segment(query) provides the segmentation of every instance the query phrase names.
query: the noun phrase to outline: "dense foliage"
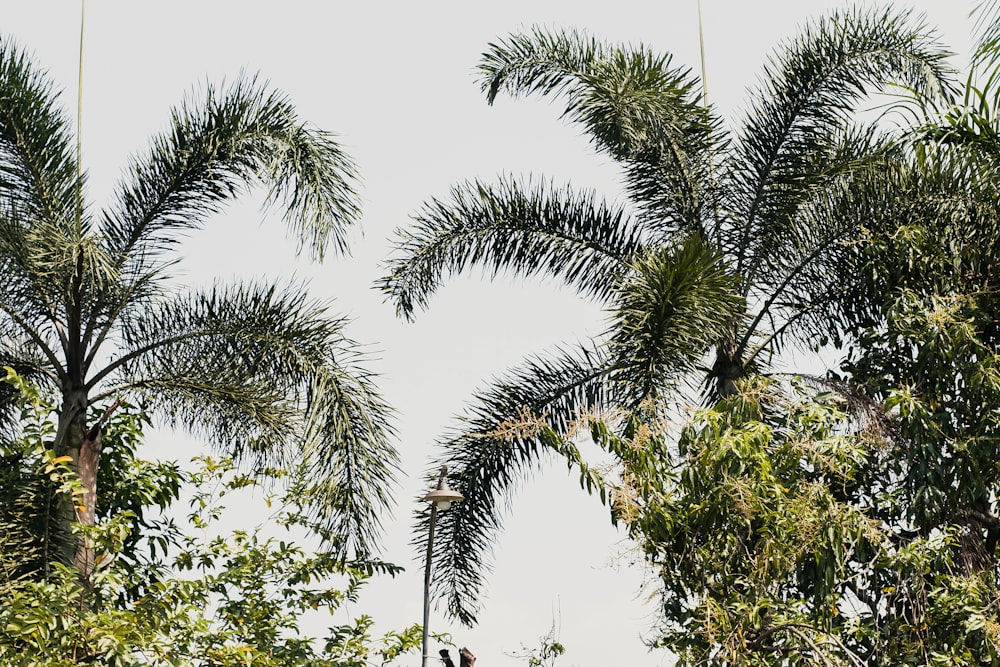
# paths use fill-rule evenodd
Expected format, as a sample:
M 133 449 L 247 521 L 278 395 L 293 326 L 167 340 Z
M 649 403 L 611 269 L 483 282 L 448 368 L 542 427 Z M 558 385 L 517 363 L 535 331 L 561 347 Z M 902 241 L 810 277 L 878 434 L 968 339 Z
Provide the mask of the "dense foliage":
M 238 471 L 231 461 L 202 457 L 193 473 L 182 472 L 173 464 L 144 461 L 135 452 L 146 417 L 133 410 L 107 424 L 107 442 L 122 446 L 106 464 L 108 492 L 100 520 L 93 526 L 75 526 L 86 533 L 97 552 L 94 573 L 84 582 L 75 568 L 53 561 L 37 503 L 13 501 L 0 520 L 0 663 L 14 667 L 69 667 L 88 663 L 111 666 L 258 667 L 363 667 L 389 663 L 402 654 L 418 647 L 421 637 L 419 625 L 372 638 L 373 618 L 363 613 L 349 620 L 340 609 L 356 602 L 366 579 L 375 574 L 396 574 L 397 566 L 372 560 L 344 562 L 336 549 L 312 552 L 295 544 L 323 529 L 305 515 L 303 484 L 273 469 L 256 477 L 269 480 L 265 486 Z M 54 456 L 48 440 L 55 427 L 52 406 L 33 388 L 9 372 L 6 382 L 23 392 L 20 439 L 4 448 L 4 457 L 16 456 L 22 478 L 49 480 L 39 493 L 54 490 L 79 502 L 83 489 L 68 460 Z M 225 532 L 225 501 L 245 498 L 254 490 L 272 511 L 266 524 Z M 177 525 L 161 516 L 159 509 L 179 513 L 175 503 L 181 494 L 187 495 L 191 513 Z M 33 487 L 4 488 L 27 495 Z
M 886 438 L 879 423 L 860 433 L 842 396 L 801 386 L 795 392 L 767 381 L 745 381 L 739 393 L 699 412 L 680 434 L 675 451 L 669 451 L 665 433 L 647 429 L 612 445 L 626 452 L 623 481 L 615 492 L 614 510 L 643 548 L 662 583 L 662 628 L 658 643 L 677 652 L 683 665 L 854 665 L 994 665 L 1000 654 L 1000 593 L 995 556 L 983 559 L 985 530 L 961 505 L 921 526 L 916 521 L 928 496 L 949 490 L 931 483 L 913 484 L 926 442 Z M 900 392 L 890 401 L 906 430 L 934 427 L 927 415 L 913 412 Z M 997 359 L 994 354 L 984 365 L 995 375 Z M 598 436 L 614 439 L 613 431 L 601 428 Z

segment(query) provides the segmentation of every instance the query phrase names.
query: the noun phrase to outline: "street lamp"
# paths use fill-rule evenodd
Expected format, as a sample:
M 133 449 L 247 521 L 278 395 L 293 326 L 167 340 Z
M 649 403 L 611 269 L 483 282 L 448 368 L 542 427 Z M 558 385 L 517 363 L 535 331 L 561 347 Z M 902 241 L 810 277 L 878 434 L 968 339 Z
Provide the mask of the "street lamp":
M 449 488 L 446 481 L 447 467 L 442 465 L 436 489 L 424 496 L 422 500 L 431 503 L 424 581 L 424 593 L 422 651 L 422 667 L 428 667 L 428 631 L 430 604 L 429 598 L 433 549 L 434 531 L 437 511 L 450 509 L 451 503 L 464 499 L 461 494 Z

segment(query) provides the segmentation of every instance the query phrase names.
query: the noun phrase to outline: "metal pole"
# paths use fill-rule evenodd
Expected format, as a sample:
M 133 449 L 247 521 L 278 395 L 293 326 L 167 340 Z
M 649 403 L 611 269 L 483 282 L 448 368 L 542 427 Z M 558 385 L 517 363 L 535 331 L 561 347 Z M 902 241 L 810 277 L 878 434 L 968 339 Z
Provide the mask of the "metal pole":
M 428 638 L 429 634 L 430 588 L 435 526 L 437 510 L 437 504 L 432 501 L 431 505 L 426 557 L 424 579 L 423 617 L 422 636 L 422 656 L 421 667 L 428 667 Z M 443 466 L 440 472 L 437 489 L 443 488 L 447 468 Z
M 430 599 L 429 599 L 431 575 L 431 569 L 433 550 L 433 542 L 437 508 L 436 504 L 431 504 L 430 524 L 429 528 L 424 580 L 423 618 L 422 637 L 422 658 L 421 667 L 428 667 L 428 645 L 429 623 Z

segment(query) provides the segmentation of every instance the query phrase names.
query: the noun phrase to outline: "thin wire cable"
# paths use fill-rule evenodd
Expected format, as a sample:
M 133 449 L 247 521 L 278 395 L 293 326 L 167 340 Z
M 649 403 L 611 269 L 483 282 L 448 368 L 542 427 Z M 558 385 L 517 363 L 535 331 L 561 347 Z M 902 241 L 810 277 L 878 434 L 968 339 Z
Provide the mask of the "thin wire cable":
M 702 93 L 703 104 L 707 109 L 709 105 L 708 98 L 707 75 L 705 52 L 705 46 L 703 26 L 701 6 L 701 0 L 698 0 L 697 6 L 699 33 L 700 54 L 701 64 L 701 74 L 703 94 Z
M 80 24 L 78 85 L 77 132 L 77 207 L 78 223 L 82 224 L 83 206 L 82 179 L 82 119 L 83 105 L 82 101 L 83 89 L 83 64 L 84 32 L 85 0 L 81 0 L 81 17 Z

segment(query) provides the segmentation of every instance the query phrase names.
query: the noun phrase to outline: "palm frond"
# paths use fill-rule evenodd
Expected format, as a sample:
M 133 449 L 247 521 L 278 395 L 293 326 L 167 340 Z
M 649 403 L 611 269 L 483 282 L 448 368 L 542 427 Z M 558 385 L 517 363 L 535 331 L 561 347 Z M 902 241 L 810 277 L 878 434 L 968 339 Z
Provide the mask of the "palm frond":
M 0 353 L 15 361 L 5 365 L 17 366 L 22 365 L 35 371 L 50 373 L 52 378 L 64 376 L 59 354 L 61 341 L 57 327 L 49 317 L 43 306 L 34 299 L 36 295 L 25 289 L 18 281 L 12 278 L 0 295 Z M 28 359 L 36 360 L 29 363 L 23 363 Z
M 981 0 L 973 11 L 973 15 L 977 17 L 974 32 L 975 40 L 973 54 L 973 63 L 974 67 L 984 66 L 990 68 L 995 67 L 1000 59 L 1000 0 Z
M 666 231 L 705 232 L 705 220 L 716 204 L 712 160 L 725 144 L 720 120 L 699 102 L 698 81 L 687 68 L 671 66 L 672 56 L 656 54 L 644 46 L 610 47 L 578 31 L 549 32 L 537 27 L 526 34 L 512 34 L 502 41 L 490 44 L 479 65 L 483 88 L 491 105 L 501 89 L 515 97 L 533 94 L 564 96 L 567 100 L 563 116 L 584 126 L 598 149 L 606 152 L 623 164 L 631 194 L 647 220 Z
M 338 253 L 347 251 L 346 229 L 359 218 L 359 202 L 354 190 L 357 177 L 354 165 L 329 133 L 311 127 L 299 119 L 287 97 L 278 92 L 271 92 L 255 78 L 242 78 L 222 89 L 207 87 L 203 100 L 188 99 L 173 112 L 170 131 L 153 139 L 149 154 L 134 159 L 118 191 L 115 204 L 103 215 L 102 227 L 114 255 L 142 265 L 163 251 L 187 231 L 197 227 L 248 186 L 260 183 L 269 188 L 269 203 L 280 206 L 291 232 L 319 260 L 330 243 Z
M 828 244 L 828 239 L 842 238 L 845 233 L 861 228 L 858 220 L 851 224 L 840 215 L 836 227 L 814 214 L 818 205 L 828 212 L 836 213 L 834 207 L 820 205 L 857 183 L 904 158 L 901 147 L 871 125 L 845 126 L 841 132 L 826 137 L 822 145 L 816 143 L 810 156 L 799 156 L 804 170 L 808 172 L 809 184 L 802 183 L 794 206 L 766 224 L 760 224 L 751 236 L 739 239 L 744 243 L 739 249 L 744 257 L 743 272 L 744 284 L 771 285 L 781 281 L 788 266 L 794 266 L 803 254 L 811 254 L 815 246 Z M 728 249 L 731 256 L 736 253 L 737 248 L 731 245 Z
M 59 348 L 60 340 L 59 331 L 65 324 L 64 306 L 67 286 L 74 269 L 69 276 L 57 273 L 58 269 L 45 259 L 55 248 L 46 244 L 48 239 L 38 239 L 35 231 L 27 226 L 23 219 L 0 215 L 0 273 L 3 277 L 3 283 L 0 289 L 0 327 L 5 323 L 13 325 L 24 334 L 41 342 L 55 362 L 54 351 Z
M 67 117 L 57 104 L 58 95 L 45 73 L 33 66 L 25 53 L 8 40 L 0 39 L 0 152 L 0 265 L 14 290 L 19 292 L 18 302 L 28 306 L 25 310 L 41 312 L 50 320 L 55 318 L 55 304 L 70 294 L 74 284 L 81 286 L 108 278 L 111 264 L 106 254 L 88 234 L 91 225 L 82 202 L 85 175 L 79 175 Z
M 616 402 L 633 410 L 649 399 L 661 400 L 677 388 L 680 381 L 695 369 L 697 364 L 712 347 L 725 337 L 740 320 L 747 306 L 737 291 L 738 278 L 729 271 L 716 253 L 708 248 L 698 236 L 691 236 L 678 248 L 665 247 L 652 250 L 634 261 L 635 272 L 623 285 L 612 309 L 609 348 L 613 361 Z
M 763 352 L 778 352 L 783 339 L 820 340 L 839 340 L 845 321 L 831 314 L 837 300 L 851 289 L 859 275 L 850 271 L 847 258 L 852 246 L 865 235 L 873 219 L 882 215 L 878 209 L 894 196 L 902 170 L 909 169 L 908 160 L 902 147 L 869 128 L 859 127 L 847 132 L 840 145 L 815 158 L 824 165 L 828 176 L 817 179 L 817 183 L 806 192 L 791 218 L 760 229 L 755 237 L 748 240 L 746 274 L 753 278 L 744 288 L 755 311 L 736 343 L 736 356 L 741 357 L 755 344 L 745 360 L 750 361 Z M 817 163 L 816 173 L 823 173 L 823 167 Z
M 880 91 L 887 83 L 895 83 L 928 96 L 944 94 L 951 90 L 950 71 L 943 60 L 948 54 L 938 47 L 934 37 L 924 26 L 910 20 L 909 13 L 896 13 L 888 9 L 871 12 L 859 9 L 831 15 L 807 26 L 797 39 L 783 46 L 766 68 L 763 83 L 754 100 L 724 177 L 731 188 L 730 207 L 739 223 L 732 245 L 738 249 L 737 270 L 746 270 L 746 256 L 741 251 L 763 226 L 785 223 L 820 180 L 831 176 L 825 164 L 815 159 L 834 145 L 863 96 Z
M 122 390 L 149 398 L 152 409 L 173 423 L 201 436 L 241 460 L 259 466 L 297 467 L 306 471 L 314 488 L 310 498 L 314 511 L 340 532 L 341 546 L 365 555 L 377 544 L 380 516 L 389 504 L 398 455 L 390 444 L 389 408 L 378 398 L 367 375 L 357 362 L 358 347 L 343 335 L 344 321 L 327 316 L 324 307 L 306 299 L 302 288 L 248 285 L 176 298 L 140 312 L 123 312 L 121 326 L 122 355 L 92 377 L 87 388 L 103 391 L 91 400 Z
M 388 439 L 394 434 L 389 419 L 393 411 L 380 397 L 368 371 L 359 364 L 360 353 L 353 343 L 344 339 L 334 350 L 313 384 L 306 416 L 307 431 L 303 441 L 311 443 L 302 456 L 302 468 L 312 485 L 304 499 L 313 509 L 317 521 L 330 533 L 339 538 L 335 545 L 343 557 L 368 558 L 375 552 L 381 537 L 381 518 L 393 504 L 393 490 L 399 468 L 398 453 Z
M 396 305 L 398 312 L 411 319 L 416 308 L 425 308 L 429 297 L 440 286 L 443 275 L 461 272 L 477 264 L 494 276 L 503 271 L 521 275 L 545 274 L 559 278 L 584 293 L 605 301 L 617 280 L 628 269 L 628 259 L 642 248 L 642 231 L 621 208 L 600 202 L 593 193 L 575 191 L 569 187 L 558 188 L 548 181 L 524 182 L 506 177 L 492 186 L 477 181 L 453 187 L 448 201 L 434 199 L 415 215 L 416 227 L 397 231 L 396 256 L 388 262 L 389 274 L 380 281 L 380 287 Z
M 581 348 L 573 351 L 562 351 L 555 357 L 535 357 L 476 396 L 460 430 L 444 440 L 440 462 L 448 465 L 450 484 L 467 498 L 438 517 L 438 530 L 435 539 L 435 595 L 445 599 L 450 613 L 468 626 L 473 624 L 479 607 L 478 596 L 484 573 L 490 566 L 490 550 L 500 530 L 505 506 L 521 481 L 532 473 L 547 454 L 561 453 L 562 439 L 554 435 L 566 433 L 573 422 L 589 410 L 602 408 L 605 397 L 605 377 L 609 370 L 604 353 L 592 348 Z M 426 550 L 428 514 L 419 515 L 417 545 Z
M 67 230 L 79 223 L 79 200 L 80 188 L 68 121 L 63 111 L 56 106 L 58 96 L 46 74 L 33 66 L 24 51 L 7 39 L 0 39 L 0 131 L 0 212 L 4 217 L 46 223 Z

